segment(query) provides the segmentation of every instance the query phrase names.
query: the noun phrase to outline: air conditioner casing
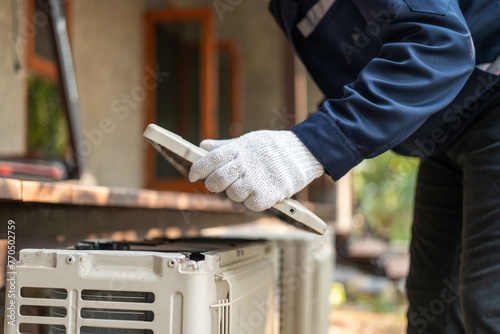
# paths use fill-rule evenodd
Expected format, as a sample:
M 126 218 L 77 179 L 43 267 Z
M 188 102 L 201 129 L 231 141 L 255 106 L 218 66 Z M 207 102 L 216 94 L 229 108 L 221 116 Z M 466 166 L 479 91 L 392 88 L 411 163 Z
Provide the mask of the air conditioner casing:
M 15 293 L 9 295 L 7 287 L 5 329 L 6 334 L 21 333 L 20 326 L 25 333 L 30 324 L 46 325 L 50 333 L 60 333 L 181 334 L 278 334 L 280 295 L 278 289 L 279 250 L 274 241 L 228 241 L 212 239 L 187 241 L 166 247 L 160 243 L 156 245 L 136 245 L 127 250 L 37 249 L 26 249 L 21 251 L 15 270 L 9 270 L 8 278 L 15 277 Z M 30 313 L 34 309 L 46 311 L 44 316 Z M 15 310 L 12 314 L 8 308 L 11 304 Z M 43 295 L 32 295 L 35 290 Z
M 280 260 L 280 288 L 281 292 L 280 329 L 280 334 L 327 334 L 329 326 L 329 315 L 330 311 L 329 298 L 330 284 L 332 280 L 335 260 L 335 253 L 333 237 L 333 230 L 331 226 L 323 236 L 317 235 L 300 230 L 273 218 L 265 218 L 246 224 L 209 228 L 201 230 L 201 236 L 212 237 L 258 239 L 273 240 L 277 243 L 281 253 Z

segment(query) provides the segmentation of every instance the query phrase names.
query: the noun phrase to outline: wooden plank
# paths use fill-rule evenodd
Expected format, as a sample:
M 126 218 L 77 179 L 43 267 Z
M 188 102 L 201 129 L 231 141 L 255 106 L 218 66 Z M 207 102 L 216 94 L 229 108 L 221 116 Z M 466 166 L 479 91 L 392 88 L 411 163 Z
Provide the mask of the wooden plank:
M 22 200 L 22 184 L 20 180 L 10 179 L 4 178 L 0 178 L 0 199 L 5 200 L 13 200 L 18 201 Z
M 110 201 L 110 188 L 106 187 L 96 186 L 92 186 L 74 185 L 73 188 L 72 200 L 72 204 L 77 205 L 87 205 L 104 206 L 109 205 Z
M 228 199 L 215 194 L 167 191 L 159 191 L 146 189 L 114 188 L 99 186 L 88 186 L 69 183 L 26 181 L 0 178 L 0 200 L 12 200 L 30 202 L 61 204 L 70 204 L 80 206 L 98 206 L 121 207 L 152 209 L 164 209 L 219 212 L 242 212 L 246 209 L 241 205 L 235 203 Z
M 68 204 L 72 204 L 73 197 L 72 199 L 73 186 L 68 184 L 56 183 L 41 182 L 31 181 L 22 181 L 22 200 L 25 202 L 38 202 L 49 203 Z
M 122 188 L 110 188 L 109 203 L 110 206 L 129 207 L 139 207 L 139 200 L 138 198 L 139 190 L 134 189 Z

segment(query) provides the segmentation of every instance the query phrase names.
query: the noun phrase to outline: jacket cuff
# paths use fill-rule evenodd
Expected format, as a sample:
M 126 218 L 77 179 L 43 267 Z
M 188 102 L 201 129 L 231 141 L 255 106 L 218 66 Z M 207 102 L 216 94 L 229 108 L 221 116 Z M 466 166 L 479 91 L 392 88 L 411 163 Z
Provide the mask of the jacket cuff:
M 297 125 L 291 130 L 304 144 L 314 156 L 323 166 L 328 174 L 336 181 L 346 174 L 347 172 L 362 161 L 363 159 L 356 147 L 352 144 L 331 118 L 327 116 L 324 112 L 318 111 L 303 122 Z

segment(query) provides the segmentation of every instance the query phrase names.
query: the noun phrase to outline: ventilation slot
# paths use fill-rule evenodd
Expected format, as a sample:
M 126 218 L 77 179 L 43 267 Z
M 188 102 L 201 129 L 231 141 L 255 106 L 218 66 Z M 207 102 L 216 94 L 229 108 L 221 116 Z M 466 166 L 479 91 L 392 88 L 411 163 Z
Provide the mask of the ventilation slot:
M 86 326 L 80 328 L 80 334 L 153 334 L 153 331 L 148 329 L 134 329 L 116 328 L 94 327 L 90 327 Z
M 35 305 L 28 305 L 24 304 L 20 305 L 19 312 L 23 317 L 33 317 L 56 318 L 65 318 L 68 312 L 66 307 L 54 306 L 44 306 L 36 305 L 36 302 L 30 300 L 30 303 Z M 67 299 L 68 293 L 66 289 L 45 288 L 31 287 L 22 287 L 20 293 L 23 298 L 46 300 L 63 300 Z M 62 325 L 39 324 L 33 323 L 21 323 L 19 326 L 19 333 L 64 334 L 66 333 L 66 327 Z M 22 298 L 20 303 L 23 303 Z
M 154 293 L 148 292 L 121 291 L 95 290 L 83 290 L 81 293 L 82 300 L 89 301 L 99 301 L 116 302 L 139 303 L 153 303 L 155 299 Z
M 84 319 L 94 319 L 116 321 L 117 326 L 127 326 L 121 321 L 138 321 L 148 323 L 154 321 L 154 312 L 147 310 L 140 310 L 120 309 L 118 305 L 114 304 L 113 306 L 118 308 L 82 308 L 79 315 Z M 81 290 L 81 299 L 87 301 L 92 301 L 116 303 L 135 303 L 152 304 L 155 300 L 155 295 L 149 292 L 131 291 L 90 290 Z M 149 329 L 136 329 L 124 328 L 84 326 L 80 328 L 80 334 L 153 334 L 153 331 Z
M 55 299 L 63 299 L 63 300 L 67 298 L 67 290 L 65 289 L 43 288 L 31 287 L 21 287 L 21 297 L 26 298 L 32 298 Z
M 154 313 L 151 311 L 129 310 L 111 309 L 103 309 L 83 308 L 81 311 L 81 317 L 85 319 L 95 319 L 118 320 L 141 321 L 148 322 L 152 322 L 154 319 Z
M 62 318 L 66 317 L 67 313 L 66 308 L 62 307 L 39 306 L 21 305 L 20 310 L 20 314 L 24 316 L 30 316 L 49 317 L 53 317 Z
M 65 334 L 66 330 L 65 326 L 59 325 L 57 326 L 53 325 L 39 324 L 25 323 L 21 323 L 19 326 L 19 332 L 25 334 L 31 334 L 35 333 L 46 334 Z

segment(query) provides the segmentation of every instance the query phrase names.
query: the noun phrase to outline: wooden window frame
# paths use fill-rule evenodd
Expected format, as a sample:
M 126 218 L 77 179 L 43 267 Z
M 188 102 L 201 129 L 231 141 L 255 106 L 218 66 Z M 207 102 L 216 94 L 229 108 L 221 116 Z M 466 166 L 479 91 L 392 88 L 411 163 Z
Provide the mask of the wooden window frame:
M 149 75 L 147 70 L 156 68 L 156 42 L 155 25 L 160 22 L 169 21 L 189 21 L 198 20 L 201 24 L 201 31 L 200 48 L 201 52 L 200 65 L 200 138 L 218 138 L 218 127 L 216 107 L 217 101 L 217 89 L 215 83 L 217 82 L 216 59 L 215 26 L 213 13 L 210 8 L 198 8 L 194 9 L 152 11 L 145 13 L 145 75 Z M 202 184 L 192 184 L 186 179 L 162 179 L 156 177 L 156 152 L 152 146 L 145 144 L 145 181 L 146 187 L 155 189 L 197 192 L 208 192 Z M 145 117 L 144 128 L 151 123 L 156 123 L 155 113 L 156 109 L 156 90 L 147 90 L 145 104 Z
M 24 28 L 28 31 L 27 35 L 26 54 L 26 63 L 28 72 L 33 73 L 52 82 L 59 82 L 58 68 L 57 64 L 53 61 L 37 55 L 35 52 L 35 33 L 29 29 L 33 29 L 33 17 L 35 12 L 36 2 L 37 0 L 28 0 L 26 6 L 26 22 L 32 26 Z M 74 0 L 64 0 L 65 10 L 65 14 L 67 25 L 68 36 L 71 43 L 72 32 Z

